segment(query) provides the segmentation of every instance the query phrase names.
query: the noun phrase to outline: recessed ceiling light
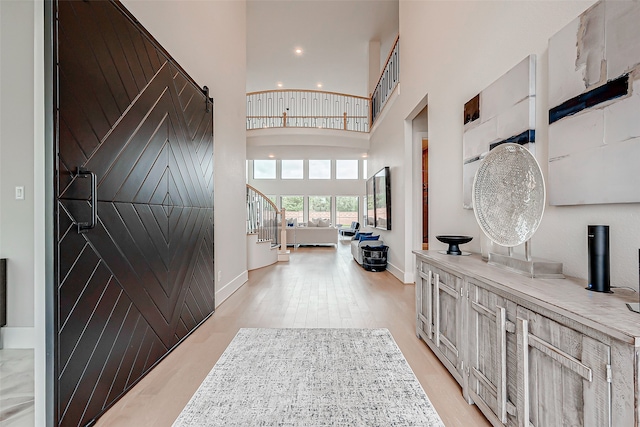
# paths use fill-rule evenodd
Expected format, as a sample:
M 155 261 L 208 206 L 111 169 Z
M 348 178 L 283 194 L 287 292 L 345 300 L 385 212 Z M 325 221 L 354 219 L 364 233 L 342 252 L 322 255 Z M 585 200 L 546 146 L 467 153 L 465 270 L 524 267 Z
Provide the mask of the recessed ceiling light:
M 272 154 L 269 154 L 268 156 L 269 158 L 273 158 L 276 157 Z
M 278 81 L 277 85 L 280 89 L 281 88 L 283 87 L 283 83 L 279 82 Z
M 317 87 L 320 88 L 324 87 L 323 86 L 322 83 L 317 83 Z
M 296 48 L 294 51 L 297 56 L 298 54 L 298 56 L 302 55 L 303 51 L 301 48 Z

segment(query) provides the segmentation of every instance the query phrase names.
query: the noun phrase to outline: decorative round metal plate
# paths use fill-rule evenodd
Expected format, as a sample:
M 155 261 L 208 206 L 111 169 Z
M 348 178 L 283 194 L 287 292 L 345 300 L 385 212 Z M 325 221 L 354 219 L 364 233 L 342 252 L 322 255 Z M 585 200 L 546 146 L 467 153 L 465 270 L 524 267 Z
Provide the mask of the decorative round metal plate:
M 541 170 L 534 156 L 525 148 L 517 144 L 507 143 L 496 147 L 487 154 L 475 175 L 472 194 L 472 200 L 476 219 L 482 230 L 492 241 L 500 245 L 510 247 L 519 245 L 530 239 L 537 229 L 542 219 L 545 203 L 545 186 Z

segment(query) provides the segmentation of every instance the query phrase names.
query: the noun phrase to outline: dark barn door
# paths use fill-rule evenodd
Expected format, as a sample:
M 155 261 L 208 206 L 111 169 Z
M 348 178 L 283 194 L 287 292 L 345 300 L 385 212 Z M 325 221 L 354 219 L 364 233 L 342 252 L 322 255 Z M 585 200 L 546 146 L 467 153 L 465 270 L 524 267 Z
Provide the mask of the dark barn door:
M 57 301 L 55 349 L 56 419 L 59 426 L 83 426 L 93 421 L 147 373 L 149 369 L 214 311 L 213 218 L 213 117 L 211 101 L 118 3 L 103 1 L 58 1 L 56 7 L 55 51 L 58 63 L 55 72 L 56 102 L 56 253 Z

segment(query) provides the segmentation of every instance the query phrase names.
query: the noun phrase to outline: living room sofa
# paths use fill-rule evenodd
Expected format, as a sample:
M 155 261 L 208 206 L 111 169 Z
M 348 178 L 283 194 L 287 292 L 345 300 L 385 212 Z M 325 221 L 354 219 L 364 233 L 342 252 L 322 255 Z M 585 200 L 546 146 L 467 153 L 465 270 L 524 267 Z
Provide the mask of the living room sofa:
M 323 226 L 318 224 L 318 222 L 311 221 L 304 226 L 297 225 L 293 226 L 288 226 L 286 230 L 287 236 L 287 245 L 299 246 L 302 245 L 333 245 L 337 246 L 338 242 L 338 228 L 329 225 Z

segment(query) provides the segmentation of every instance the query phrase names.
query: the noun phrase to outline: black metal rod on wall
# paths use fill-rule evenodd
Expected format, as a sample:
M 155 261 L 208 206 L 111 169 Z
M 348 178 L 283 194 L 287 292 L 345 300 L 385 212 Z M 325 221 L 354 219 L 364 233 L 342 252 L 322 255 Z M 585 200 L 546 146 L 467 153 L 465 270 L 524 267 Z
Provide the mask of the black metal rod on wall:
M 6 311 L 7 305 L 6 300 L 7 296 L 6 275 L 6 259 L 2 258 L 0 261 L 0 327 L 5 326 L 6 324 Z

